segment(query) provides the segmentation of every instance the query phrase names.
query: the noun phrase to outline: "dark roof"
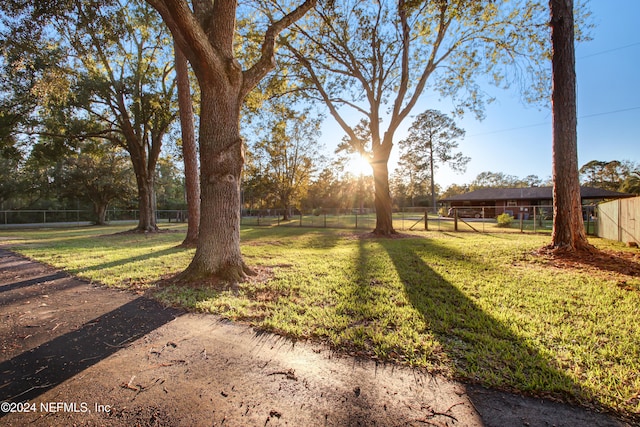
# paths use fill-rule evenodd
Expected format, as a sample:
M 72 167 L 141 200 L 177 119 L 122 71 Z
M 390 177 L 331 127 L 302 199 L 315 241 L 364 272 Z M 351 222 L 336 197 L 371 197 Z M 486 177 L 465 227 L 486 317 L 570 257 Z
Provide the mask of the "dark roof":
M 464 201 L 513 200 L 552 200 L 553 191 L 552 187 L 530 187 L 526 188 L 485 188 L 459 195 L 455 195 L 450 197 L 438 200 L 441 202 Z M 599 188 L 589 187 L 581 187 L 581 199 L 612 199 L 632 197 L 632 194 L 617 192 Z

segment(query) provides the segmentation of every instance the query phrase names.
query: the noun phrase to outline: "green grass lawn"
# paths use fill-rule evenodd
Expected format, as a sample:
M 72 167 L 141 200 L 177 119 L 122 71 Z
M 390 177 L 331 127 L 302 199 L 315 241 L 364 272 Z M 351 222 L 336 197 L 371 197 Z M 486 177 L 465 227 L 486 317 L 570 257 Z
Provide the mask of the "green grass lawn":
M 239 295 L 202 288 L 156 288 L 156 280 L 185 269 L 194 251 L 177 247 L 184 235 L 184 225 L 171 225 L 164 228 L 181 232 L 146 235 L 111 234 L 124 229 L 113 227 L 78 228 L 62 230 L 0 231 L 0 245 L 85 278 L 119 288 L 147 289 L 165 303 L 213 313 L 292 337 L 319 339 L 347 352 L 383 360 L 393 360 L 468 381 L 537 396 L 549 396 L 601 407 L 640 418 L 640 279 L 615 273 L 599 273 L 553 267 L 532 253 L 550 240 L 548 236 L 513 233 L 489 233 L 415 232 L 413 238 L 391 239 L 360 238 L 354 230 L 316 229 L 293 227 L 243 227 L 242 250 L 248 264 L 271 274 L 270 279 L 243 283 Z M 628 251 L 623 245 L 598 239 L 590 239 L 597 247 Z

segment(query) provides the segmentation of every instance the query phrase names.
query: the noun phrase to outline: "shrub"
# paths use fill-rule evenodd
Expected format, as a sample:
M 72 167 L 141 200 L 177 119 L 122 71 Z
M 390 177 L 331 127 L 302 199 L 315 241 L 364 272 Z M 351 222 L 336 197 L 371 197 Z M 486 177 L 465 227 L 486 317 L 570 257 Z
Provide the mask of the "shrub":
M 504 213 L 497 216 L 497 219 L 498 227 L 509 227 L 513 221 L 513 217 L 507 213 Z

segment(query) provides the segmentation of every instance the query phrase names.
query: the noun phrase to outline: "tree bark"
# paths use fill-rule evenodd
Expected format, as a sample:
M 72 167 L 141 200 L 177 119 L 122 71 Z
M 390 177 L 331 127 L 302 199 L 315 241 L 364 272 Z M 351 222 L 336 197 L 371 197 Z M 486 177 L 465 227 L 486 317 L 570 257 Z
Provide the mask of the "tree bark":
M 158 230 L 156 215 L 155 193 L 154 184 L 154 177 L 149 175 L 146 169 L 143 171 L 136 171 L 136 179 L 138 187 L 138 203 L 139 213 L 138 224 L 134 231 L 139 232 L 157 232 Z
M 240 177 L 244 161 L 244 146 L 239 131 L 239 119 L 241 103 L 232 89 L 223 90 L 206 87 L 202 90 L 200 130 L 201 198 L 201 210 L 210 214 L 200 216 L 200 232 L 196 252 L 190 265 L 181 276 L 182 279 L 191 280 L 215 276 L 233 283 L 241 281 L 250 271 L 244 264 L 240 249 Z
M 436 207 L 436 203 L 437 203 L 435 191 L 434 168 L 434 157 L 433 140 L 429 140 L 429 154 L 430 158 L 429 162 L 430 168 L 430 184 L 432 199 L 432 207 L 435 213 Z
M 239 131 L 240 108 L 245 97 L 275 65 L 275 48 L 277 36 L 286 28 L 294 23 L 315 5 L 315 0 L 308 0 L 279 20 L 271 23 L 264 33 L 260 57 L 250 68 L 244 71 L 234 55 L 234 41 L 236 37 L 236 10 L 239 4 L 234 0 L 217 0 L 213 2 L 194 2 L 193 11 L 185 0 L 146 0 L 160 13 L 197 76 L 201 91 L 201 103 L 199 136 L 200 158 L 201 210 L 198 244 L 193 260 L 179 278 L 189 281 L 213 277 L 230 282 L 234 286 L 250 272 L 243 260 L 240 248 L 240 176 L 244 161 L 244 146 Z
M 94 213 L 96 217 L 95 225 L 106 225 L 106 214 L 108 206 L 108 204 L 106 203 L 98 202 L 94 201 L 93 203 Z
M 393 132 L 388 131 L 385 135 L 382 141 L 374 136 L 372 143 L 372 147 L 373 157 L 371 163 L 374 181 L 374 204 L 376 211 L 376 226 L 372 234 L 380 236 L 389 236 L 397 233 L 393 227 L 392 210 L 392 200 L 390 192 L 388 166 L 388 162 L 393 145 L 392 140 L 393 136 Z M 378 129 L 373 128 L 371 134 L 380 134 L 373 131 Z
M 160 153 L 161 143 L 161 138 L 153 138 L 147 149 L 147 145 L 139 139 L 124 113 L 121 121 L 126 143 L 126 148 L 129 153 L 136 179 L 138 194 L 139 220 L 134 232 L 158 232 L 156 218 L 155 181 L 155 168 Z
M 550 0 L 552 48 L 552 77 L 553 81 L 552 96 L 553 128 L 553 186 L 554 220 L 551 247 L 572 251 L 583 250 L 589 247 L 584 230 L 580 192 L 577 151 L 577 122 L 574 35 L 573 0 Z
M 389 236 L 397 233 L 393 227 L 392 212 L 392 201 L 390 193 L 388 175 L 388 169 L 387 160 L 378 161 L 374 160 L 372 164 L 375 194 L 374 203 L 376 211 L 376 226 L 372 234 L 383 236 Z
M 187 60 L 177 44 L 174 43 L 179 110 L 180 116 L 182 139 L 182 148 L 185 173 L 186 198 L 188 213 L 188 224 L 186 237 L 182 243 L 183 246 L 189 246 L 197 244 L 199 232 L 200 212 L 200 184 L 198 174 L 197 149 L 195 135 L 193 106 L 189 81 Z

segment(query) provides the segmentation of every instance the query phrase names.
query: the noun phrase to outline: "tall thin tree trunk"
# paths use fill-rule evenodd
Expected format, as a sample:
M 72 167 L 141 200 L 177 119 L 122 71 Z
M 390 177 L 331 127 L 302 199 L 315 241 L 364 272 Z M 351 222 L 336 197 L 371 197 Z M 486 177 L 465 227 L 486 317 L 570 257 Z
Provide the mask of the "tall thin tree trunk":
M 185 172 L 185 182 L 188 213 L 188 224 L 187 233 L 182 245 L 188 246 L 196 244 L 198 239 L 200 218 L 200 184 L 198 174 L 198 168 L 197 153 L 194 124 L 194 117 L 189 78 L 187 60 L 180 48 L 174 43 L 179 110 L 180 116 L 182 139 L 182 148 Z
M 554 220 L 551 247 L 573 251 L 589 248 L 584 229 L 580 191 L 577 152 L 577 120 L 573 4 L 573 0 L 550 0 L 553 55 L 552 60 L 553 86 L 552 93 L 553 128 L 553 176 Z
M 146 169 L 144 173 L 136 173 L 136 178 L 138 186 L 138 199 L 139 215 L 138 224 L 134 231 L 141 232 L 154 232 L 158 231 L 156 215 L 155 203 L 154 180 L 153 176 L 148 176 Z
M 358 206 L 359 212 L 360 214 L 364 214 L 364 198 L 365 200 L 364 178 L 363 173 L 360 173 L 358 180 L 358 195 L 357 193 L 358 201 Z
M 435 210 L 437 201 L 436 198 L 435 190 L 434 171 L 434 156 L 433 143 L 431 140 L 429 146 L 430 154 L 429 152 L 430 158 L 430 183 L 432 199 L 432 207 L 435 213 Z
M 137 227 L 131 231 L 138 232 L 158 232 L 156 218 L 155 191 L 154 187 L 155 183 L 155 166 L 160 150 L 160 145 L 152 146 L 151 152 L 147 153 L 145 146 L 135 135 L 131 127 L 128 127 L 125 135 L 127 144 L 127 150 L 129 153 L 135 175 L 138 192 L 138 197 L 139 219 Z

